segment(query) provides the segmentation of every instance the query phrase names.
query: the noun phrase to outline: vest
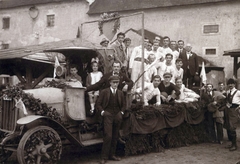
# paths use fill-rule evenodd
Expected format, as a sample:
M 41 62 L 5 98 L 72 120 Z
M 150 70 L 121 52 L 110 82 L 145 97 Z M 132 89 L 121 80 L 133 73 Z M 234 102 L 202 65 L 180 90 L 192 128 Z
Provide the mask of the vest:
M 112 92 L 110 92 L 110 96 L 108 105 L 105 110 L 114 115 L 116 115 L 120 110 L 120 105 L 119 105 L 117 93 L 116 93 L 114 96 Z

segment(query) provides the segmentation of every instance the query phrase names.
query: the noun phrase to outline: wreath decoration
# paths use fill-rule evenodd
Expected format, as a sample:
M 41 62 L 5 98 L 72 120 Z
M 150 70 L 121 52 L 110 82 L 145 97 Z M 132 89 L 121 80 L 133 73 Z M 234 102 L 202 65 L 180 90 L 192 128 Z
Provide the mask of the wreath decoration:
M 119 30 L 120 26 L 120 16 L 116 11 L 115 13 L 111 13 L 107 14 L 109 13 L 104 13 L 100 15 L 101 19 L 102 20 L 98 22 L 98 26 L 100 33 L 101 36 L 103 33 L 103 24 L 106 22 L 113 21 L 114 19 L 114 23 L 113 27 L 112 32 L 117 32 L 115 31 Z
M 46 116 L 51 118 L 56 121 L 60 123 L 62 123 L 61 117 L 60 115 L 55 108 L 53 108 L 45 103 L 42 103 L 40 99 L 38 99 L 34 98 L 32 94 L 26 93 L 22 90 L 22 86 L 11 86 L 1 92 L 0 96 L 3 97 L 10 99 L 8 100 L 14 99 L 18 100 L 21 99 L 24 104 L 29 112 L 36 115 Z

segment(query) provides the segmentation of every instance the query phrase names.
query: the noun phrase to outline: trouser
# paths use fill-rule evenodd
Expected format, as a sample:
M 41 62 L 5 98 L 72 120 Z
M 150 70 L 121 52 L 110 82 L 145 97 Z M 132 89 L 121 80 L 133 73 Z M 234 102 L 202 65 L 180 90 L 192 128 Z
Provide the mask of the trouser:
M 211 141 L 216 141 L 216 136 L 214 124 L 213 113 L 212 113 L 208 111 L 206 112 L 207 122 L 207 131 L 209 135 Z
M 230 135 L 230 130 L 227 130 L 227 136 L 229 141 L 232 141 L 231 134 Z
M 229 133 L 230 131 L 231 143 L 232 141 L 232 146 L 237 146 L 236 140 L 237 138 L 236 130 L 230 130 Z
M 106 111 L 105 110 L 103 117 L 104 135 L 103 139 L 102 154 L 101 153 L 102 159 L 108 159 L 110 155 L 111 156 L 115 155 L 115 154 L 117 143 L 119 136 L 119 132 L 122 121 L 122 116 L 121 112 L 119 112 L 115 115 L 110 113 Z
M 184 72 L 183 79 L 183 83 L 184 83 L 186 87 L 191 89 L 193 87 L 194 79 L 194 75 L 192 75 L 191 76 L 190 71 L 188 68 L 186 71 L 186 75 Z
M 232 142 L 232 146 L 237 146 L 236 143 L 236 137 L 237 139 L 236 131 L 238 119 L 238 110 L 237 112 L 236 108 L 227 108 L 225 111 L 225 125 L 228 132 L 230 141 Z
M 214 122 L 216 123 L 217 137 L 218 142 L 222 141 L 223 139 L 223 124 L 218 122 Z

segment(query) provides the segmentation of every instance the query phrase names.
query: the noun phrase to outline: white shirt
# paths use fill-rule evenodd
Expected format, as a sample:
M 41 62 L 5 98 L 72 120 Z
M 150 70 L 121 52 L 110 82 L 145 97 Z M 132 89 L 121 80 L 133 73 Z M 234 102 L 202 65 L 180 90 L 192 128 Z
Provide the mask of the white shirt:
M 168 48 L 160 47 L 159 46 L 158 51 L 164 55 L 164 60 L 166 55 L 167 54 L 169 53 L 172 54 L 172 52 L 171 48 L 167 47 Z
M 181 77 L 179 78 L 183 79 L 183 75 L 184 71 L 181 67 L 179 70 L 176 68 L 175 67 L 175 71 L 172 79 L 173 79 L 174 84 L 176 79 L 176 78 Z
M 179 56 L 179 52 L 177 50 L 173 50 L 175 51 L 172 51 L 173 58 L 172 62 L 173 62 L 174 65 L 175 63 L 177 58 L 178 60 Z
M 163 76 L 163 74 L 167 72 L 172 74 L 172 77 L 175 73 L 175 69 L 174 65 L 170 64 L 172 65 L 166 65 L 166 62 L 159 62 L 156 66 L 157 70 L 157 74 L 161 77 L 162 81 L 164 79 Z M 172 80 L 171 81 L 172 83 Z
M 118 89 L 112 89 L 114 88 L 110 87 L 112 93 L 115 94 L 117 90 Z
M 240 91 L 235 88 L 234 87 L 231 91 L 231 95 L 233 95 L 236 90 L 237 90 L 236 94 L 234 95 L 232 100 L 232 104 L 236 104 L 240 105 Z M 227 96 L 230 92 L 230 91 L 229 89 L 227 92 Z
M 144 90 L 145 91 L 144 94 L 144 105 L 148 105 L 148 101 L 152 99 L 155 96 L 157 96 L 156 99 L 157 100 L 156 105 L 160 105 L 161 103 L 160 94 L 161 96 L 160 91 L 157 86 L 156 89 L 153 84 L 154 83 L 145 83 Z M 137 93 L 141 93 L 142 92 L 142 88 L 140 87 L 141 88 L 137 88 L 136 91 Z
M 133 66 L 134 59 L 139 57 L 142 58 L 142 46 L 138 46 L 134 48 L 131 55 L 129 64 L 129 68 L 132 68 Z M 146 49 L 144 49 L 144 58 L 147 59 L 148 57 L 149 51 L 148 53 Z
M 155 66 L 150 67 L 147 71 L 146 71 L 144 76 L 145 76 L 144 80 L 145 82 L 149 82 L 150 83 L 153 76 L 157 75 L 157 70 Z

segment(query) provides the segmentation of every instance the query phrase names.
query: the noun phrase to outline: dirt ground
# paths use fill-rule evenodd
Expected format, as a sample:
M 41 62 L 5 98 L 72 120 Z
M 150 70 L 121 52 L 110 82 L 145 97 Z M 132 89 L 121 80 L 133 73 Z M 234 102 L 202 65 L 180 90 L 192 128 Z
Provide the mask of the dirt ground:
M 118 164 L 122 163 L 127 164 L 235 164 L 240 161 L 240 127 L 237 131 L 239 148 L 237 151 L 231 152 L 224 147 L 231 143 L 227 141 L 225 129 L 224 132 L 224 142 L 222 145 L 214 143 L 207 143 L 192 145 L 185 147 L 167 149 L 166 148 L 164 152 L 143 154 L 131 156 L 122 157 L 122 159 L 120 162 L 112 161 L 108 161 L 107 164 Z M 101 150 L 101 145 L 82 150 L 78 150 L 72 147 L 66 147 L 63 151 L 62 157 L 59 163 L 62 164 L 96 164 L 99 162 Z M 4 164 L 14 164 L 18 163 L 16 157 L 15 152 L 8 162 Z

